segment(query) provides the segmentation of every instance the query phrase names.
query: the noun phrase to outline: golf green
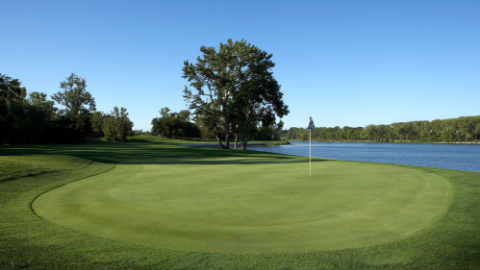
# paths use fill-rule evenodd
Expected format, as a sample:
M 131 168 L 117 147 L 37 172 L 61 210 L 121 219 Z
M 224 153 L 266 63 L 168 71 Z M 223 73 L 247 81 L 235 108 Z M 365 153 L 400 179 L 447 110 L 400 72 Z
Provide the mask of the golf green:
M 233 253 L 301 252 L 360 247 L 395 241 L 409 236 L 427 227 L 438 219 L 448 208 L 452 199 L 451 185 L 446 179 L 424 170 L 403 166 L 334 161 L 317 161 L 312 163 L 312 177 L 308 177 L 308 164 L 305 160 L 289 159 L 274 162 L 270 159 L 251 158 L 247 164 L 241 158 L 203 158 L 187 160 L 181 163 L 168 162 L 163 159 L 135 160 L 119 164 L 111 171 L 54 189 L 38 197 L 32 204 L 34 211 L 40 216 L 59 225 L 93 235 L 136 244 L 182 250 Z

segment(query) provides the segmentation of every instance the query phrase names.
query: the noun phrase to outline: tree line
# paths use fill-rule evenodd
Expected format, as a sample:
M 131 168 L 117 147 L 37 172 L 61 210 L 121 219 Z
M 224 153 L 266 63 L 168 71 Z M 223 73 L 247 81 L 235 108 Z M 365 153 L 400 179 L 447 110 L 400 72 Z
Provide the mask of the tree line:
M 164 107 L 159 111 L 160 117 L 153 118 L 151 123 L 152 125 L 151 134 L 168 138 L 180 139 L 213 140 L 217 139 L 214 130 L 210 127 L 202 124 L 201 118 L 197 116 L 193 117 L 189 110 L 182 110 L 179 112 L 172 112 L 168 107 Z M 284 124 L 282 120 L 277 124 L 272 116 L 271 118 L 264 118 L 263 122 L 253 130 L 250 137 L 254 140 L 276 140 L 280 139 L 280 134 Z M 221 133 L 220 136 L 224 136 L 226 135 Z M 231 132 L 229 136 L 234 136 Z
M 21 81 L 0 73 L 0 144 L 28 144 L 51 143 L 76 143 L 85 138 L 104 137 L 108 140 L 124 142 L 128 134 L 132 133 L 133 124 L 129 118 L 125 108 L 116 108 L 109 114 L 96 111 L 95 99 L 86 89 L 86 79 L 78 76 L 73 73 L 60 83 L 61 91 L 51 96 L 52 100 L 48 100 L 47 94 L 35 91 L 28 94 L 26 88 L 21 85 Z M 55 103 L 62 105 L 64 109 L 55 108 Z
M 201 138 L 202 136 L 200 128 L 195 124 L 190 121 L 190 117 L 191 113 L 187 110 L 183 110 L 179 112 L 170 112 L 170 108 L 166 107 L 159 110 L 161 117 L 153 118 L 151 123 L 152 125 L 151 133 L 154 135 L 159 135 L 167 138 L 186 139 Z
M 346 126 L 342 128 L 338 126 L 334 127 L 325 127 L 315 128 L 312 132 L 312 140 L 325 141 L 362 141 L 385 142 L 423 142 L 427 143 L 438 142 L 478 142 L 480 139 L 480 115 L 478 116 L 467 116 L 450 119 L 438 119 L 431 121 L 420 121 L 398 122 L 387 125 L 369 125 L 365 127 L 352 127 Z M 284 138 L 292 140 L 308 140 L 308 130 L 303 128 L 291 128 L 288 130 L 283 130 L 281 136 Z

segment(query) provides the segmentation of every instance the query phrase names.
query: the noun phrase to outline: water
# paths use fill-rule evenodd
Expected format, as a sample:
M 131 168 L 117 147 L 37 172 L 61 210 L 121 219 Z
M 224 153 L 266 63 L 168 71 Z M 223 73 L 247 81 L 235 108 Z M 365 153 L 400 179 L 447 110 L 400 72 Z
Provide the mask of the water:
M 312 142 L 312 157 L 327 158 L 341 160 L 358 161 L 391 163 L 412 165 L 463 170 L 480 172 L 480 145 L 442 144 L 420 144 L 398 143 L 373 143 L 341 142 Z M 286 145 L 267 147 L 247 147 L 251 150 L 262 151 L 299 156 L 309 156 L 309 142 L 292 142 L 292 145 Z

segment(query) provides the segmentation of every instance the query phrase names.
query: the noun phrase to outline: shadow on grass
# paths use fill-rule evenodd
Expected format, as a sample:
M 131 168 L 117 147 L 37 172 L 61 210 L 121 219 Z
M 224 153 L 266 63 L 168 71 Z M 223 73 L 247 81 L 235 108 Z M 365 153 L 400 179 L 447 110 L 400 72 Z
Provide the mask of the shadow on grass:
M 272 153 L 247 150 L 243 150 L 204 148 L 178 147 L 178 140 L 149 142 L 140 140 L 126 143 L 119 143 L 105 142 L 96 140 L 80 144 L 73 144 L 69 145 L 61 144 L 29 145 L 23 145 L 5 146 L 0 148 L 0 155 L 63 155 L 76 157 L 102 163 L 116 164 L 131 161 L 135 164 L 184 164 L 207 165 L 234 164 L 240 165 L 263 164 L 290 163 L 302 163 L 307 161 L 309 157 L 303 157 L 283 155 Z M 313 159 L 312 162 L 327 161 L 320 159 Z

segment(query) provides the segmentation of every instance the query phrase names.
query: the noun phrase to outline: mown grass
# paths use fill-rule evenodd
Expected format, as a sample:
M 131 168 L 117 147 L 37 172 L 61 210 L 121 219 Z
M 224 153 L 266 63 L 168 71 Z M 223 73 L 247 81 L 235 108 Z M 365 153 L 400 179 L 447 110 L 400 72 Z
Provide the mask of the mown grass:
M 225 269 L 479 269 L 480 262 L 480 173 L 430 168 L 418 168 L 441 176 L 449 180 L 454 190 L 454 197 L 450 208 L 437 222 L 417 233 L 399 241 L 359 248 L 291 253 L 236 254 L 232 253 L 190 252 L 131 244 L 94 236 L 60 226 L 36 216 L 30 207 L 33 200 L 43 193 L 62 185 L 110 170 L 118 163 L 134 158 L 164 158 L 176 163 L 184 162 L 185 158 L 232 157 L 242 159 L 245 164 L 253 157 L 273 160 L 294 159 L 301 161 L 307 158 L 284 156 L 262 152 L 187 148 L 175 147 L 179 142 L 158 139 L 152 143 L 136 142 L 122 144 L 106 143 L 97 141 L 76 145 L 15 146 L 0 148 L 0 164 L 6 164 L 15 154 L 24 163 L 4 176 L 10 180 L 0 182 L 0 269 Z M 31 157 L 45 159 L 44 165 L 37 164 L 34 171 L 23 173 L 22 167 L 34 162 Z M 72 165 L 56 166 L 64 161 Z M 186 144 L 193 144 L 189 141 L 182 142 Z
M 273 162 L 271 158 L 208 158 L 185 156 L 183 162 L 160 159 L 139 159 L 120 164 L 109 172 L 58 188 L 41 196 L 31 205 L 39 216 L 63 226 L 95 235 L 127 242 L 174 249 L 230 253 L 246 252 L 250 253 L 299 252 L 367 246 L 401 239 L 429 225 L 445 212 L 450 203 L 451 187 L 447 180 L 434 174 L 412 168 L 353 162 L 313 162 L 313 177 L 308 176 L 306 163 L 300 160 L 290 159 Z

